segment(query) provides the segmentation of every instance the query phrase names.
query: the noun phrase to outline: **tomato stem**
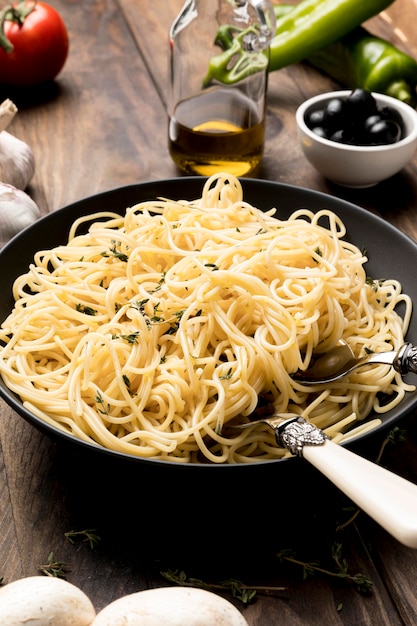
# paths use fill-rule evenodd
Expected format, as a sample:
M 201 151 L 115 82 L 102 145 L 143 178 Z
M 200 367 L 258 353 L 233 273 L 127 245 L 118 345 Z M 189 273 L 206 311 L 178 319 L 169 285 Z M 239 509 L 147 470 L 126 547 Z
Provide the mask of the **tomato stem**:
M 8 53 L 13 52 L 14 46 L 5 34 L 5 21 L 12 21 L 20 25 L 23 25 L 26 18 L 36 7 L 37 0 L 21 0 L 20 2 L 14 5 L 8 5 L 0 10 L 0 46 Z

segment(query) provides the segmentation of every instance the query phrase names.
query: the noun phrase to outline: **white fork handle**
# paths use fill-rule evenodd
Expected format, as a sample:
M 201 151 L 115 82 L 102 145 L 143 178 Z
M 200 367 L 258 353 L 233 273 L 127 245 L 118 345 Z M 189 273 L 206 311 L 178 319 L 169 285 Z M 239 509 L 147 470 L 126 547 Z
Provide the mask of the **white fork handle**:
M 371 462 L 341 446 L 328 440 L 323 445 L 304 445 L 302 452 L 303 457 L 324 475 L 372 518 L 401 543 L 412 548 L 417 548 L 417 485 L 410 482 L 376 464 Z

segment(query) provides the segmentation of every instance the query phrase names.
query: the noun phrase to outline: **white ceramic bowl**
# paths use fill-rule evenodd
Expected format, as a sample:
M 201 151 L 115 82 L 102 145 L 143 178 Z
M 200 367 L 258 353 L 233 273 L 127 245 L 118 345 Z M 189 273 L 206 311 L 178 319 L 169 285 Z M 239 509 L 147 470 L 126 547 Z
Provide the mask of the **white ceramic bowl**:
M 372 186 L 398 173 L 413 157 L 417 148 L 417 111 L 410 106 L 392 97 L 377 93 L 372 94 L 377 102 L 379 108 L 389 106 L 395 109 L 401 114 L 404 124 L 404 137 L 396 143 L 384 145 L 370 146 L 348 145 L 326 139 L 316 134 L 306 125 L 305 118 L 307 112 L 323 108 L 328 100 L 335 98 L 345 98 L 353 91 L 344 90 L 325 93 L 311 98 L 300 105 L 296 112 L 297 129 L 299 142 L 305 156 L 312 165 L 324 176 L 331 181 L 342 186 L 359 188 Z

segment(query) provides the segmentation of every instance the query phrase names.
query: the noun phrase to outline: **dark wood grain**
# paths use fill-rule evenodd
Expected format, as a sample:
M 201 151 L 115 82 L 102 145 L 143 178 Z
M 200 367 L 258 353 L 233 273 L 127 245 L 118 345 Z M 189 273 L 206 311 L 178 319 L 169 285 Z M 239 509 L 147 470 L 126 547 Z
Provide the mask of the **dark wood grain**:
M 208 486 L 210 508 L 200 512 L 182 483 L 152 482 L 149 474 L 129 475 L 124 467 L 113 471 L 46 437 L 16 415 L 2 402 L 0 406 L 0 576 L 7 582 L 38 573 L 51 552 L 68 566 L 67 579 L 81 587 L 91 598 L 97 610 L 126 593 L 169 584 L 160 572 L 181 567 L 190 575 L 214 583 L 232 576 L 250 585 L 285 588 L 259 596 L 248 608 L 233 599 L 251 625 L 392 626 L 417 623 L 417 552 L 400 545 L 362 513 L 342 531 L 337 527 L 351 516 L 344 508 L 351 505 L 337 490 L 312 473 L 310 483 L 300 488 L 300 506 L 287 507 L 286 490 L 292 486 L 272 484 L 269 498 L 257 500 L 258 484 L 237 484 L 233 502 L 240 503 L 233 516 L 216 488 Z M 68 62 L 54 85 L 27 93 L 0 89 L 0 97 L 11 97 L 20 109 L 9 130 L 32 146 L 36 160 L 36 174 L 28 190 L 45 214 L 82 198 L 122 185 L 180 175 L 168 155 L 166 135 L 166 109 L 169 27 L 183 0 L 50 0 L 62 14 L 69 28 L 71 48 Z M 380 215 L 417 241 L 417 157 L 397 176 L 372 189 L 357 191 L 336 187 L 317 174 L 304 159 L 296 141 L 294 111 L 305 98 L 340 86 L 305 63 L 272 73 L 269 82 L 265 155 L 259 177 L 338 195 Z M 417 56 L 416 0 L 398 0 L 386 11 L 366 24 L 372 32 L 388 38 L 411 55 Z M 321 574 L 303 581 L 300 568 L 281 563 L 277 555 L 283 548 L 292 548 L 301 560 L 319 560 L 322 566 L 335 570 L 330 555 L 333 543 L 340 542 L 351 573 L 361 573 L 373 581 L 373 591 L 365 596 L 343 580 Z M 383 462 L 394 471 L 417 483 L 417 423 L 413 414 L 400 422 L 407 439 L 384 453 Z M 66 531 L 95 528 L 103 539 L 94 551 L 85 544 L 74 546 L 65 537 Z M 381 443 L 378 439 L 366 455 L 375 456 Z M 163 500 L 163 508 L 152 509 L 158 497 Z M 263 528 L 257 527 L 257 512 Z

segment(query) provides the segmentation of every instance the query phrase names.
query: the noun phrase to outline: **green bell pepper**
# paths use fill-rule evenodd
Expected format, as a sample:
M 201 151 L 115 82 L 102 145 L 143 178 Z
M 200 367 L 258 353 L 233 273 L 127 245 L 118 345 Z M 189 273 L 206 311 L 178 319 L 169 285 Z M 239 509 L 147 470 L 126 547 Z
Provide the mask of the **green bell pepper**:
M 326 46 L 309 56 L 305 60 L 343 85 L 353 89 L 360 88 L 389 95 L 413 106 L 417 106 L 417 61 L 413 58 L 399 50 L 392 44 L 384 39 L 371 35 L 363 26 L 359 26 L 339 40 Z M 277 21 L 295 9 L 294 5 L 281 4 L 273 6 Z
M 300 61 L 308 57 L 325 46 L 338 40 L 357 27 L 389 6 L 395 0 L 302 0 L 299 4 L 294 5 L 293 9 L 280 17 L 277 22 L 276 33 L 270 45 L 269 71 L 273 71 Z M 233 39 L 230 47 L 226 47 L 222 53 L 212 58 L 204 82 L 206 86 L 215 81 L 227 84 L 235 82 L 252 73 L 250 58 L 251 52 L 242 47 L 237 39 Z M 243 67 L 240 71 L 235 68 L 239 66 Z
M 307 58 L 312 65 L 325 72 L 342 84 L 352 88 L 360 87 L 369 91 L 379 92 L 394 97 L 415 107 L 417 103 L 417 64 L 416 60 L 399 50 L 395 46 L 383 39 L 371 35 L 363 27 L 358 27 L 339 41 L 329 45 Z

